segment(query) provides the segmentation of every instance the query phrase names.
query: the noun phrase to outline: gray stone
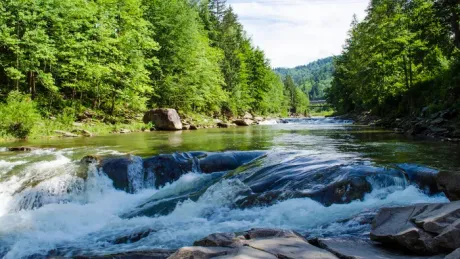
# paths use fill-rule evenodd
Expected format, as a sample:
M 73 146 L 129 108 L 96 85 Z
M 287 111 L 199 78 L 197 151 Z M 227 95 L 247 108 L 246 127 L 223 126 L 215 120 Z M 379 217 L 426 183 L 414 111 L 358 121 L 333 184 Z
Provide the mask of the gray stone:
M 405 207 L 387 208 L 381 209 L 374 219 L 370 236 L 372 240 L 386 244 L 407 249 L 415 253 L 422 254 L 435 254 L 441 251 L 452 251 L 460 246 L 460 201 L 443 204 L 423 204 Z
M 249 242 L 248 245 L 249 246 L 259 250 L 265 251 L 271 254 L 276 255 L 277 258 L 310 259 L 337 259 L 338 257 L 327 251 L 314 246 L 310 244 L 303 239 L 299 237 L 288 237 L 286 238 L 271 238 L 256 240 Z
M 247 112 L 246 112 L 244 116 L 243 115 L 243 119 L 253 120 L 253 115 Z
M 232 122 L 238 126 L 249 126 L 255 123 L 253 122 L 255 121 L 248 119 L 237 119 Z
M 242 245 L 239 239 L 237 239 L 235 234 L 233 233 L 216 233 L 208 236 L 200 240 L 194 242 L 194 246 L 213 247 L 219 246 L 222 247 L 233 247 Z
M 267 252 L 258 250 L 247 246 L 245 246 L 234 250 L 232 253 L 228 255 L 215 257 L 215 259 L 277 259 L 278 257 Z
M 437 175 L 437 180 L 438 188 L 445 193 L 445 195 L 450 199 L 448 200 L 455 201 L 460 200 L 460 172 L 448 171 L 442 171 Z
M 334 254 L 340 258 L 355 259 L 370 259 L 374 258 L 379 259 L 441 259 L 445 256 L 442 255 L 432 256 L 417 256 L 405 255 L 398 251 L 387 249 L 374 243 L 370 241 L 356 238 L 340 238 L 336 239 L 334 238 L 332 239 L 322 239 L 318 240 L 318 246 Z
M 458 249 L 457 249 L 453 252 L 445 257 L 444 259 L 460 259 L 460 248 Z
M 154 109 L 145 113 L 144 117 L 143 118 L 143 122 L 147 124 L 151 122 L 152 123 L 153 123 L 158 130 L 182 130 L 182 123 L 180 118 L 176 110 L 174 109 Z
M 196 246 L 194 247 L 185 247 L 181 248 L 176 252 L 169 257 L 167 258 L 170 259 L 201 259 L 216 258 L 214 257 L 229 255 L 236 252 L 234 248 L 211 247 L 202 247 Z

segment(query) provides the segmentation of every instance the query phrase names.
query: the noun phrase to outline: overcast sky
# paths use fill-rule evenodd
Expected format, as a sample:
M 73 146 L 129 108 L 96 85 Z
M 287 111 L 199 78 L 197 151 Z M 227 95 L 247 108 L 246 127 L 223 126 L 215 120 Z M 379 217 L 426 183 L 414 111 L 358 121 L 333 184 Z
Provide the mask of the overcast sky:
M 360 20 L 364 18 L 368 0 L 226 0 L 234 8 L 254 44 L 263 49 L 270 60 L 273 67 L 292 67 L 306 64 L 317 59 L 339 54 L 345 41 L 354 13 Z

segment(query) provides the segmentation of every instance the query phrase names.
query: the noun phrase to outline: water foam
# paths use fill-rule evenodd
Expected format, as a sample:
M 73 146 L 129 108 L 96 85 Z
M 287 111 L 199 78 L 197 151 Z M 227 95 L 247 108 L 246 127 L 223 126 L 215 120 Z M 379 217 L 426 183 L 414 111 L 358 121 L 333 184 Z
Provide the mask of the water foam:
M 292 229 L 314 236 L 335 235 L 346 235 L 353 231 L 363 232 L 368 231 L 369 226 L 363 226 L 353 219 L 357 214 L 374 213 L 380 207 L 447 201 L 444 196 L 428 196 L 414 186 L 408 186 L 403 182 L 394 181 L 393 185 L 374 185 L 374 191 L 366 195 L 363 201 L 355 201 L 348 204 L 334 205 L 326 207 L 308 198 L 286 200 L 267 207 L 256 207 L 244 209 L 236 208 L 235 203 L 242 194 L 250 192 L 250 188 L 238 179 L 222 179 L 215 183 L 221 174 L 201 174 L 194 172 L 183 175 L 180 179 L 157 190 L 153 188 L 140 188 L 139 160 L 129 169 L 134 186 L 139 189 L 133 195 L 114 189 L 111 180 L 99 171 L 94 165 L 90 165 L 85 180 L 78 173 L 81 165 L 67 157 L 65 152 L 53 151 L 45 151 L 31 156 L 53 155 L 53 159 L 46 161 L 32 161 L 14 166 L 24 166 L 24 169 L 0 183 L 0 212 L 0 257 L 3 249 L 7 249 L 4 258 L 9 259 L 23 258 L 34 254 L 46 255 L 50 250 L 56 249 L 62 255 L 70 256 L 80 254 L 102 254 L 158 248 L 175 248 L 186 245 L 211 233 L 241 231 L 256 227 L 268 227 Z M 206 185 L 211 185 L 197 201 L 186 200 L 177 204 L 173 212 L 166 216 L 125 218 L 121 216 L 153 198 L 161 199 L 189 192 Z M 113 244 L 116 238 L 127 236 L 146 230 L 153 233 L 135 243 Z M 350 218 L 353 220 L 342 223 L 337 223 Z M 38 200 L 41 204 L 36 206 Z

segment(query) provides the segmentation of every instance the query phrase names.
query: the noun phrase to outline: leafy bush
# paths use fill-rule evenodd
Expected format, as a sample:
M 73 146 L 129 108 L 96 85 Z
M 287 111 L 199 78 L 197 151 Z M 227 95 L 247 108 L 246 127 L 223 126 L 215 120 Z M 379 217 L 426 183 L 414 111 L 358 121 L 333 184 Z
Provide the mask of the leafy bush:
M 24 139 L 29 135 L 33 128 L 40 118 L 34 103 L 30 98 L 30 96 L 23 94 L 18 91 L 11 91 L 8 96 L 6 104 L 0 104 L 0 135 L 9 135 L 17 138 Z

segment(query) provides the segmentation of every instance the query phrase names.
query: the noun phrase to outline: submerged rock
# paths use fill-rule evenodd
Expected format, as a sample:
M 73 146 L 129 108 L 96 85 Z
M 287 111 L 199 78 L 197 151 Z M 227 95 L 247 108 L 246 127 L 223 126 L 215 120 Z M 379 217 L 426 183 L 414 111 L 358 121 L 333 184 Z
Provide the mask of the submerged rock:
M 448 252 L 460 247 L 460 201 L 442 204 L 424 204 L 404 207 L 388 208 L 381 209 L 375 218 L 372 225 L 372 230 L 370 234 L 371 239 L 396 248 L 404 248 L 418 254 L 436 254 L 442 252 Z
M 6 150 L 13 152 L 28 152 L 33 151 L 39 149 L 35 147 L 24 146 L 20 146 L 18 147 L 10 147 Z
M 160 187 L 177 180 L 183 175 L 191 172 L 212 174 L 211 173 L 233 170 L 265 154 L 264 152 L 252 151 L 244 152 L 223 152 L 217 153 L 195 152 L 189 152 L 159 155 L 144 159 L 135 156 L 121 157 L 103 159 L 100 163 L 102 170 L 113 182 L 115 188 L 132 193 L 144 187 Z M 92 157 L 88 157 L 89 161 L 93 161 Z
M 147 124 L 151 122 L 152 123 L 153 123 L 158 130 L 182 130 L 183 126 L 180 118 L 176 110 L 174 109 L 154 109 L 145 113 L 145 114 L 143 118 L 143 122 Z

